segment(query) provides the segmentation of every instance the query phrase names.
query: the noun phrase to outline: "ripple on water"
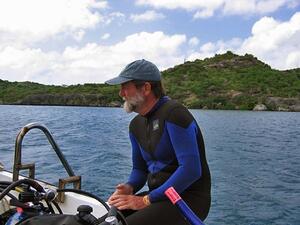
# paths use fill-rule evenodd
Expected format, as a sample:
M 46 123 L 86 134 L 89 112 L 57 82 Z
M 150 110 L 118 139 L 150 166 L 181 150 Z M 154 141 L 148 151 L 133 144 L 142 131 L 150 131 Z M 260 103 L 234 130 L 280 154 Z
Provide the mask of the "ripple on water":
M 201 128 L 205 141 L 207 158 L 212 176 L 212 206 L 205 224 L 274 225 L 300 224 L 300 172 L 300 156 L 299 152 L 300 140 L 300 117 L 298 113 L 255 112 L 234 111 L 191 110 Z M 28 123 L 37 121 L 46 125 L 54 136 L 57 143 L 67 158 L 75 173 L 82 175 L 83 189 L 98 195 L 105 199 L 112 193 L 116 184 L 126 181 L 131 169 L 131 153 L 128 132 L 128 124 L 135 114 L 129 115 L 117 108 L 77 107 L 0 106 L 0 160 L 8 168 L 12 163 L 15 138 L 21 127 Z M 47 180 L 52 180 L 55 184 L 60 176 L 65 177 L 66 173 L 57 161 L 57 156 L 50 148 L 44 136 L 32 130 L 24 140 L 24 160 L 30 162 L 37 159 L 37 175 Z

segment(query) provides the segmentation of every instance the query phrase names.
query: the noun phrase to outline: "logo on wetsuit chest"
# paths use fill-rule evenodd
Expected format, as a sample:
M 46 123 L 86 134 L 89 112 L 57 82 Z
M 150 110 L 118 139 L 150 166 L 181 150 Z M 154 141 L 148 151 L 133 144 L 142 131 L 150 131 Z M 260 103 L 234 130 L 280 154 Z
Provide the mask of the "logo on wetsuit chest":
M 154 120 L 152 124 L 153 124 L 153 131 L 157 130 L 158 128 L 159 130 L 159 120 L 157 119 L 155 120 Z

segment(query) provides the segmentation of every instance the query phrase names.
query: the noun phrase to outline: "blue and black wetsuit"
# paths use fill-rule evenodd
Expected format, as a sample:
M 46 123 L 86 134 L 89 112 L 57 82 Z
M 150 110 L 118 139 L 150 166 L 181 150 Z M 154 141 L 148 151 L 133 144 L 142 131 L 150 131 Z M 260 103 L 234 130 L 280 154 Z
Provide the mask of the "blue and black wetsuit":
M 209 168 L 206 160 L 204 142 L 201 132 L 195 120 L 189 111 L 182 105 L 164 96 L 156 104 L 148 114 L 144 116 L 138 115 L 131 121 L 130 128 L 130 138 L 132 146 L 132 152 L 133 168 L 128 183 L 134 187 L 134 192 L 138 191 L 144 186 L 146 182 L 148 183 L 151 205 L 127 217 L 129 225 L 140 224 L 146 225 L 148 224 L 157 225 L 162 224 L 166 225 L 187 224 L 181 217 L 174 207 L 169 202 L 164 195 L 164 191 L 171 186 L 177 190 L 188 204 L 201 219 L 205 219 L 208 213 L 210 206 L 210 196 L 211 182 Z

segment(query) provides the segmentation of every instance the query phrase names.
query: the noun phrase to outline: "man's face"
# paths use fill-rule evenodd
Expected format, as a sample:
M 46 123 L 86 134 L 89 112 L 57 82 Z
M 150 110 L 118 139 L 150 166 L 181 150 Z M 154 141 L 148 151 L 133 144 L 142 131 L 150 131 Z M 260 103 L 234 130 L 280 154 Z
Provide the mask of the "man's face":
M 142 89 L 138 89 L 134 84 L 134 83 L 130 81 L 123 84 L 121 84 L 121 88 L 119 93 L 120 97 L 122 97 L 124 101 L 124 105 L 123 107 L 127 113 L 130 113 L 134 111 L 137 112 L 138 108 L 139 110 L 144 101 L 144 97 L 142 93 Z

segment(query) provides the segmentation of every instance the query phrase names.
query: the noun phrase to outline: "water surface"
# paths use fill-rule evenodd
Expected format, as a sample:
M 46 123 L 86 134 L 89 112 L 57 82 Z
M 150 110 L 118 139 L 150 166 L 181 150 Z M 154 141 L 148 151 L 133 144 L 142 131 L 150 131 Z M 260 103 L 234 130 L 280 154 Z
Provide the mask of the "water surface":
M 288 224 L 292 225 L 300 224 L 300 113 L 282 112 L 217 111 L 209 110 L 191 110 L 202 130 L 206 146 L 207 158 L 212 176 L 212 207 L 205 224 Z M 74 107 L 22 106 L 0 106 L 0 161 L 5 164 L 6 169 L 11 170 L 13 158 L 14 144 L 16 136 L 21 127 L 31 122 L 38 122 L 47 126 L 76 174 L 82 175 L 83 183 L 83 189 L 98 195 L 105 199 L 110 195 L 117 183 L 125 181 L 130 172 L 131 164 L 131 153 L 128 135 L 128 124 L 134 115 L 125 113 L 120 108 Z M 23 143 L 23 163 L 30 163 L 36 161 L 37 177 L 53 183 L 57 183 L 58 178 L 67 176 L 58 159 L 47 140 L 40 131 L 32 130 L 25 137 Z

